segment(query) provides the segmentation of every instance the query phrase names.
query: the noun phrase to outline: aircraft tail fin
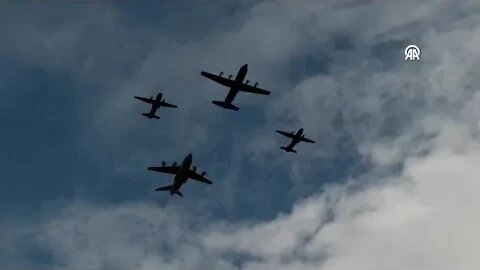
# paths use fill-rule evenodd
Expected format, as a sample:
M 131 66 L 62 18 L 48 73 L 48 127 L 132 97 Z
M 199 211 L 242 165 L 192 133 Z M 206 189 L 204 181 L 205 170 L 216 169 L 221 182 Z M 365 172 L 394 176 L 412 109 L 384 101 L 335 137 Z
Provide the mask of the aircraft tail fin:
M 171 190 L 172 186 L 173 185 L 167 185 L 169 186 L 160 187 L 154 190 L 157 191 L 167 191 Z
M 143 113 L 141 114 L 151 119 L 153 118 L 158 119 L 161 117 L 157 117 L 159 116 L 152 114 L 154 115 L 147 113 Z
M 225 109 L 229 109 L 231 110 L 238 111 L 239 109 L 239 108 L 230 103 L 229 103 L 222 101 L 212 101 L 212 103 Z
M 173 185 L 167 185 L 169 186 L 160 187 L 154 190 L 157 191 L 170 191 L 171 196 L 172 195 L 175 194 L 181 197 L 183 197 L 183 194 L 179 191 L 177 191 L 173 192 L 172 189 Z
M 286 152 L 290 152 L 297 153 L 297 151 L 292 148 L 284 147 L 279 147 L 282 149 L 286 151 Z

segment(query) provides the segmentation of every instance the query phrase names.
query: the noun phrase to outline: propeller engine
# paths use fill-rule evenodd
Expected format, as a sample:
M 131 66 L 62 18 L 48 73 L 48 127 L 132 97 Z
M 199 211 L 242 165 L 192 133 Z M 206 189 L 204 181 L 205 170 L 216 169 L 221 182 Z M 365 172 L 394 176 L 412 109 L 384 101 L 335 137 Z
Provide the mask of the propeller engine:
M 165 161 L 162 161 L 161 166 L 164 167 L 165 167 L 166 163 Z
M 254 86 L 255 88 L 258 84 L 258 82 L 255 82 Z
M 153 100 L 153 96 L 151 96 L 150 99 Z
M 172 166 L 176 166 L 177 164 L 178 163 L 174 162 L 173 161 Z
M 230 74 L 228 77 L 228 79 L 230 79 L 234 76 Z
M 195 166 L 193 166 L 193 171 L 196 172 L 197 167 Z
M 223 72 L 220 72 L 219 74 L 220 78 L 223 74 Z
M 246 80 L 246 84 L 248 85 L 249 81 L 250 80 Z
M 207 174 L 204 170 L 201 174 L 202 177 L 206 176 Z

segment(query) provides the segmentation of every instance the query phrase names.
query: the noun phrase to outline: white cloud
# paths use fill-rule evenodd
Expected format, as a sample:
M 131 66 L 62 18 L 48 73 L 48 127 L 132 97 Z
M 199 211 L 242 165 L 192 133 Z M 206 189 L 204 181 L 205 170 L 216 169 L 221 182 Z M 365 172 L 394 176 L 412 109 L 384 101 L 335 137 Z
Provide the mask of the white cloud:
M 480 168 L 480 146 L 475 138 L 467 136 L 454 137 L 467 141 L 469 147 L 461 150 L 445 146 L 445 140 L 451 140 L 449 126 L 441 131 L 434 141 L 438 147 L 425 156 L 407 158 L 405 167 L 400 176 L 383 179 L 384 183 L 351 193 L 342 187 L 329 187 L 324 194 L 297 204 L 290 214 L 283 214 L 272 220 L 256 224 L 203 223 L 200 227 L 194 226 L 189 217 L 200 213 L 183 213 L 183 208 L 178 212 L 151 205 L 141 204 L 110 207 L 87 206 L 80 204 L 67 208 L 64 212 L 47 223 L 40 232 L 42 236 L 40 246 L 53 250 L 59 263 L 69 269 L 107 269 L 114 266 L 118 269 L 149 269 L 147 265 L 170 269 L 201 269 L 206 266 L 212 269 L 236 269 L 228 261 L 235 257 L 243 258 L 241 269 L 307 269 L 344 270 L 354 267 L 365 269 L 425 269 L 429 270 L 446 269 L 474 270 L 480 262 L 474 248 L 480 244 L 478 229 L 480 221 L 476 214 L 480 209 L 480 201 L 478 196 Z
M 237 33 L 223 33 L 212 47 L 200 42 L 183 45 L 182 56 L 178 52 L 164 59 L 162 51 L 174 50 L 170 45 L 158 44 L 127 88 L 115 99 L 107 100 L 106 104 L 118 103 L 113 112 L 121 114 L 123 101 L 141 81 L 165 70 L 156 69 L 158 61 L 179 62 L 189 67 L 178 66 L 172 73 L 172 80 L 182 78 L 180 88 L 187 89 L 197 82 L 181 76 L 177 72 L 194 73 L 202 67 L 220 67 L 219 59 L 227 59 L 223 66 L 234 69 L 240 61 L 254 62 L 258 69 L 254 76 L 264 77 L 274 85 L 275 72 L 284 72 L 294 56 L 320 45 L 328 46 L 328 37 L 336 33 L 349 34 L 357 42 L 353 59 L 343 59 L 333 65 L 332 72 L 303 79 L 289 92 L 279 93 L 269 106 L 275 110 L 267 116 L 274 121 L 287 120 L 305 127 L 312 134 L 322 138 L 319 144 L 326 156 L 335 155 L 337 134 L 331 123 L 338 114 L 342 115 L 344 129 L 353 139 L 362 157 L 373 162 L 364 175 L 345 184 L 326 187 L 323 192 L 296 204 L 291 213 L 278 215 L 275 219 L 258 223 L 230 223 L 213 220 L 194 222 L 194 217 L 203 214 L 183 208 L 164 208 L 148 204 L 101 206 L 80 203 L 70 206 L 47 221 L 27 230 L 36 232 L 39 246 L 54 253 L 56 265 L 71 269 L 239 269 L 243 270 L 266 269 L 286 270 L 295 269 L 346 270 L 352 269 L 431 270 L 476 270 L 480 264 L 476 249 L 480 244 L 479 219 L 480 161 L 478 96 L 480 52 L 478 48 L 480 15 L 456 16 L 472 8 L 466 0 L 454 6 L 437 1 L 422 3 L 420 7 L 396 3 L 339 8 L 320 5 L 302 5 L 298 6 L 260 4 L 251 10 L 252 20 L 246 22 Z M 404 63 L 400 52 L 397 59 L 375 59 L 371 53 L 371 46 L 383 41 L 409 39 L 409 31 L 422 45 L 424 59 L 421 64 Z M 255 138 L 262 146 L 257 153 L 253 142 L 248 149 L 258 160 L 276 146 L 271 140 Z M 190 59 L 205 49 L 206 56 L 190 66 Z M 369 180 L 371 184 L 357 189 L 357 181 Z M 195 100 L 189 100 L 189 113 L 194 114 Z M 246 40 L 252 41 L 252 48 L 240 43 Z M 179 90 L 186 101 L 190 92 Z M 155 77 L 146 84 L 154 85 L 159 79 Z M 398 172 L 389 169 L 394 165 L 402 167 Z M 306 45 L 301 42 L 310 38 L 316 40 Z M 254 43 L 265 36 L 265 43 Z M 273 6 L 278 14 L 268 11 Z M 13 229 L 13 234 L 23 234 Z
M 480 209 L 480 200 L 478 196 L 480 168 L 480 145 L 476 136 L 454 123 L 442 120 L 443 125 L 432 140 L 432 150 L 425 156 L 411 156 L 405 159 L 405 167 L 400 175 L 381 179 L 383 183 L 352 192 L 341 186 L 330 187 L 321 195 L 298 203 L 289 214 L 282 214 L 272 220 L 260 223 L 222 223 L 202 221 L 198 228 L 190 217 L 201 214 L 182 209 L 168 209 L 146 204 L 123 205 L 107 207 L 79 204 L 68 207 L 37 230 L 41 247 L 53 251 L 58 264 L 70 269 L 149 269 L 153 267 L 165 269 L 238 269 L 229 262 L 236 257 L 243 262 L 239 269 L 306 269 L 345 270 L 354 267 L 365 269 L 412 269 L 425 270 L 450 269 L 473 270 L 480 264 L 475 248 L 480 242 L 478 231 L 480 220 L 476 214 Z M 457 147 L 456 140 L 461 141 L 464 147 Z

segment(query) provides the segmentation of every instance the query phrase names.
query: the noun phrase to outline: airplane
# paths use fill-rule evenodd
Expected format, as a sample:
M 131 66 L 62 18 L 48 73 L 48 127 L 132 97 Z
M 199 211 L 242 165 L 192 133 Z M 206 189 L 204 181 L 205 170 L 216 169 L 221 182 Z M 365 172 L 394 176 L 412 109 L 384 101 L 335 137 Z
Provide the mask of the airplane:
M 248 85 L 249 81 L 250 80 L 246 80 L 244 84 L 243 81 L 245 79 L 248 69 L 248 64 L 244 64 L 239 70 L 235 78 L 232 80 L 233 75 L 229 75 L 228 78 L 222 76 L 224 72 L 221 72 L 217 75 L 203 71 L 202 70 L 201 75 L 220 84 L 230 88 L 229 92 L 223 101 L 218 101 L 214 100 L 212 103 L 225 109 L 228 109 L 238 111 L 239 109 L 238 107 L 232 104 L 233 100 L 240 91 L 258 94 L 266 95 L 270 95 L 270 91 L 265 90 L 257 87 L 258 83 L 256 83 L 253 85 Z
M 206 173 L 204 170 L 200 175 L 196 171 L 196 167 L 194 166 L 190 169 L 192 162 L 192 154 L 188 154 L 180 165 L 175 162 L 170 166 L 166 166 L 163 160 L 161 167 L 149 167 L 146 169 L 153 171 L 165 173 L 174 174 L 175 176 L 172 184 L 167 186 L 157 188 L 155 191 L 169 191 L 171 195 L 175 194 L 183 198 L 183 195 L 180 191 L 181 186 L 189 179 L 197 180 L 197 181 L 208 184 L 214 184 L 206 178 Z
M 288 152 L 298 153 L 292 148 L 301 141 L 311 143 L 315 143 L 314 141 L 307 138 L 305 136 L 303 133 L 303 128 L 300 128 L 295 134 L 293 130 L 291 133 L 289 133 L 284 131 L 276 130 L 276 132 L 287 137 L 292 139 L 291 143 L 284 147 L 279 147 L 285 151 Z
M 156 115 L 155 114 L 159 107 L 164 107 L 179 108 L 175 105 L 171 104 L 165 102 L 165 99 L 162 100 L 162 93 L 158 93 L 155 99 L 154 100 L 152 95 L 150 98 L 135 96 L 133 97 L 144 102 L 151 104 L 151 110 L 147 113 L 142 113 L 142 114 L 150 119 L 155 118 L 155 119 L 159 119 L 160 118 Z

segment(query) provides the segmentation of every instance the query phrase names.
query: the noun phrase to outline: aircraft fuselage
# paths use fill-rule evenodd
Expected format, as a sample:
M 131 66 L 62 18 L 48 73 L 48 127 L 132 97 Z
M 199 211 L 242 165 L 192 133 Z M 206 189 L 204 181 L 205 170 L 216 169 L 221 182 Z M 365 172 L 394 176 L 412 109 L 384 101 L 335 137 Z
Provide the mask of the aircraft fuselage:
M 303 134 L 303 128 L 300 128 L 295 135 L 291 142 L 291 143 L 286 147 L 291 149 L 292 148 L 301 141 L 301 138 Z
M 171 196 L 172 195 L 179 191 L 182 185 L 187 182 L 188 178 L 188 174 L 192 163 L 192 154 L 188 154 L 180 165 L 180 167 L 175 176 L 174 179 L 172 187 L 170 191 Z
M 151 111 L 150 109 L 149 115 L 154 116 L 156 112 L 160 106 L 161 105 L 162 97 L 163 96 L 162 93 L 158 93 L 153 103 L 152 104 Z
M 240 90 L 240 86 L 243 84 L 243 80 L 244 80 L 247 74 L 248 70 L 248 64 L 244 64 L 239 70 L 236 76 L 234 82 L 239 86 L 235 86 L 231 87 L 231 88 L 225 99 L 225 102 L 230 103 L 231 103 Z

